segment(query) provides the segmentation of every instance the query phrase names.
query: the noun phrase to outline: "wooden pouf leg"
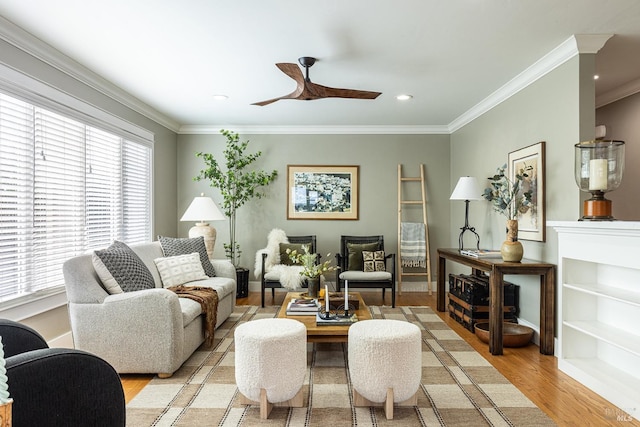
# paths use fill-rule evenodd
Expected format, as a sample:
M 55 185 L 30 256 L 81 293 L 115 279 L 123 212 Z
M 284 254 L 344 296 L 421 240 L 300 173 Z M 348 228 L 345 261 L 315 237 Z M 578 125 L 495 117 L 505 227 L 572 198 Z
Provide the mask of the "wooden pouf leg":
M 350 327 L 348 340 L 349 373 L 351 378 L 355 406 L 384 406 L 386 419 L 394 419 L 394 404 L 398 406 L 416 406 L 421 373 L 421 332 L 416 325 L 403 321 L 379 319 L 358 322 Z
M 261 319 L 242 324 L 235 329 L 235 372 L 236 382 L 241 396 L 240 403 L 260 406 L 260 419 L 267 419 L 274 406 L 290 406 L 299 407 L 303 406 L 303 396 L 302 387 L 306 371 L 306 329 L 303 323 L 290 319 Z

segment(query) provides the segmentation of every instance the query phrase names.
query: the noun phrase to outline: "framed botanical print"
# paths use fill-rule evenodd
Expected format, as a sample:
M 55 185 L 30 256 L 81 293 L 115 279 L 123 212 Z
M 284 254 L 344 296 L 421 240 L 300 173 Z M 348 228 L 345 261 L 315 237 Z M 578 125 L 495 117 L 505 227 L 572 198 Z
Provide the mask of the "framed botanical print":
M 523 181 L 522 192 L 532 190 L 531 207 L 526 212 L 518 214 L 518 238 L 524 240 L 545 241 L 545 232 L 546 226 L 545 221 L 545 142 L 543 141 L 538 143 L 509 153 L 508 158 L 508 176 L 512 183 L 515 181 L 515 175 L 517 171 L 525 170 L 527 175 Z

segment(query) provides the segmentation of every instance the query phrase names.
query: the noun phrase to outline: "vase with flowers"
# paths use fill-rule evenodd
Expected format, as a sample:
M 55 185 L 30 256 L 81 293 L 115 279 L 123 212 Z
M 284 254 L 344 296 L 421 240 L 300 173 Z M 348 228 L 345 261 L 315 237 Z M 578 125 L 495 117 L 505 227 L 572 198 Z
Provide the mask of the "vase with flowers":
M 505 242 L 501 245 L 501 254 L 504 261 L 515 262 L 519 262 L 523 256 L 523 248 L 521 242 L 518 241 L 518 215 L 527 212 L 531 207 L 532 189 L 525 189 L 526 180 L 529 176 L 528 173 L 531 169 L 531 166 L 519 169 L 515 172 L 514 180 L 509 179 L 505 174 L 506 164 L 496 169 L 496 174 L 488 178 L 491 184 L 484 190 L 483 197 L 487 200 L 493 203 L 493 209 L 507 217 L 507 234 Z
M 303 245 L 301 254 L 296 250 L 287 249 L 287 253 L 293 262 L 302 266 L 301 275 L 307 277 L 308 291 L 309 297 L 317 299 L 320 286 L 320 277 L 328 272 L 336 270 L 336 267 L 331 265 L 331 262 L 327 260 L 321 263 L 318 262 L 318 253 L 309 253 L 309 248 L 307 245 Z M 329 258 L 331 254 L 327 254 L 327 258 Z

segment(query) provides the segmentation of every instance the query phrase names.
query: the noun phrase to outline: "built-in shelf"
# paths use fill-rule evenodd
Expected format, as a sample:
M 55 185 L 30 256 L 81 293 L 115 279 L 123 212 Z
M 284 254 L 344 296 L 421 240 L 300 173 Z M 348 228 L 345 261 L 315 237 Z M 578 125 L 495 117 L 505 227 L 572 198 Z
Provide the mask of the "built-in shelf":
M 601 341 L 612 345 L 623 350 L 640 357 L 640 342 L 637 335 L 631 334 L 620 330 L 616 328 L 600 322 L 580 321 L 564 321 L 562 326 L 568 327 L 597 339 Z
M 623 289 L 613 288 L 607 286 L 597 285 L 584 285 L 564 284 L 563 287 L 588 294 L 598 297 L 607 298 L 615 301 L 622 302 L 640 307 L 640 294 L 635 294 Z M 638 287 L 640 290 L 640 282 L 638 282 Z
M 640 331 L 637 320 L 640 316 L 640 263 L 636 260 L 640 250 L 640 222 L 577 222 L 549 222 L 558 232 L 559 323 L 557 356 L 559 369 L 576 379 L 615 405 L 614 414 L 628 414 L 640 420 Z

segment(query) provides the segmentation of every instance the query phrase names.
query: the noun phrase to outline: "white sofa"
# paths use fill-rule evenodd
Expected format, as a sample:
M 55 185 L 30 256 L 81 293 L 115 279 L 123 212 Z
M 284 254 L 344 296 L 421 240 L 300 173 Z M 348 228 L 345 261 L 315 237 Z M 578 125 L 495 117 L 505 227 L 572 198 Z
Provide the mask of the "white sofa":
M 170 377 L 204 341 L 204 316 L 199 303 L 187 298 L 180 298 L 173 292 L 164 288 L 154 260 L 164 256 L 160 242 L 130 246 L 149 269 L 154 279 L 156 288 L 110 295 L 103 286 L 94 268 L 91 254 L 74 257 L 65 262 L 63 266 L 71 326 L 75 347 L 92 353 L 104 359 L 114 367 L 118 373 L 155 373 L 162 377 Z M 224 322 L 234 310 L 236 295 L 236 270 L 228 260 L 211 260 L 217 276 L 192 282 L 187 285 L 210 286 L 217 291 L 219 299 L 216 328 Z

